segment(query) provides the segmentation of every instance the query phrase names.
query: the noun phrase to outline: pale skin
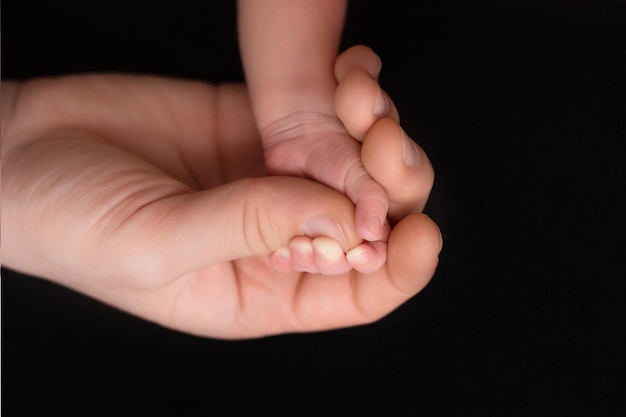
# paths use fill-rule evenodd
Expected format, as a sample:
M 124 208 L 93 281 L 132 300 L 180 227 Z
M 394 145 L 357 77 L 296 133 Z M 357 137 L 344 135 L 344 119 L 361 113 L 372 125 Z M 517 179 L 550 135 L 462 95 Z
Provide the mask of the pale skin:
M 346 0 L 238 0 L 238 24 L 241 55 L 251 96 L 254 116 L 261 135 L 267 169 L 270 174 L 297 176 L 313 179 L 347 195 L 356 206 L 355 223 L 359 237 L 373 243 L 362 245 L 358 265 L 351 259 L 343 260 L 338 254 L 335 271 L 342 272 L 352 266 L 364 272 L 376 270 L 385 262 L 386 252 L 381 244 L 387 239 L 388 227 L 386 223 L 390 202 L 383 186 L 369 173 L 361 159 L 361 143 L 376 118 L 390 117 L 398 122 L 398 114 L 387 94 L 375 83 L 382 65 L 380 59 L 370 51 L 359 50 L 353 55 L 358 57 L 361 72 L 353 77 L 374 78 L 362 81 L 369 94 L 377 94 L 373 101 L 361 101 L 361 92 L 343 94 L 339 96 L 343 102 L 338 105 L 335 101 L 338 77 L 333 68 L 342 33 L 347 4 Z M 312 272 L 318 271 L 311 260 L 320 248 L 303 241 L 290 248 L 291 258 L 300 270 Z M 433 178 L 425 175 L 420 181 L 424 186 L 415 206 L 419 210 L 424 208 Z M 286 257 L 287 249 L 280 252 Z M 298 250 L 305 254 L 293 253 Z
M 336 243 L 357 264 L 363 241 L 354 226 L 354 205 L 344 194 L 309 179 L 266 175 L 263 148 L 245 86 L 237 84 L 212 85 L 200 82 L 153 77 L 97 74 L 2 83 L 2 261 L 5 266 L 56 282 L 152 322 L 190 334 L 225 339 L 240 339 L 292 332 L 307 332 L 364 324 L 380 319 L 420 291 L 434 275 L 442 243 L 439 229 L 428 216 L 416 212 L 423 203 L 424 189 L 432 187 L 432 169 L 423 151 L 404 136 L 396 120 L 343 106 L 346 99 L 355 93 L 371 104 L 377 99 L 375 79 L 364 69 L 374 54 L 366 48 L 354 48 L 339 56 L 335 67 L 338 83 L 334 98 L 342 123 L 356 131 L 369 123 L 359 147 L 363 166 L 384 190 L 389 199 L 391 228 L 387 242 L 380 242 L 386 254 L 384 266 L 365 274 L 355 269 L 337 274 L 337 259 L 324 259 L 324 250 L 318 252 L 313 262 L 322 273 L 298 272 L 280 252 L 302 238 L 334 253 Z

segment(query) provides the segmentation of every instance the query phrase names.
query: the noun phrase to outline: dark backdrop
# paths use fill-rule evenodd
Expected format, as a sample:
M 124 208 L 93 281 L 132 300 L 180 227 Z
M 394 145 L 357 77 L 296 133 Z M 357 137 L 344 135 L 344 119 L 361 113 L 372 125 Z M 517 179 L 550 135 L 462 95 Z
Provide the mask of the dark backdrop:
M 233 342 L 198 338 L 161 328 L 44 281 L 2 269 L 2 410 L 6 416 L 61 415 L 65 416 L 196 415 L 257 415 L 333 415 L 339 409 L 348 415 L 485 416 L 626 416 L 626 276 L 625 237 L 626 152 L 621 148 L 626 136 L 626 3 L 622 1 L 374 1 L 354 0 L 349 11 L 343 46 L 366 42 L 381 55 L 384 65 L 381 81 L 399 107 L 404 127 L 429 153 L 438 176 L 427 211 L 440 225 L 446 242 L 437 274 L 421 293 L 383 320 L 368 326 L 326 332 Z M 80 1 L 4 0 L 2 4 L 2 75 L 3 79 L 88 71 L 127 71 L 220 81 L 242 79 L 236 36 L 234 2 L 181 0 L 174 2 L 139 0 Z

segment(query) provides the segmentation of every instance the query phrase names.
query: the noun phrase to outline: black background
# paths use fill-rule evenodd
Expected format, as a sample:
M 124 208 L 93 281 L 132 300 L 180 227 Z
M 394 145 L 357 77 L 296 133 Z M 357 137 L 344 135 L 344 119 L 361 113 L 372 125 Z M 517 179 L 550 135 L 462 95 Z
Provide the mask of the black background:
M 437 177 L 427 212 L 440 224 L 446 242 L 435 278 L 421 293 L 384 319 L 371 325 L 334 331 L 234 342 L 197 338 L 158 327 L 41 280 L 2 269 L 2 410 L 6 416 L 61 415 L 65 416 L 204 415 L 345 415 L 488 416 L 626 416 L 626 240 L 626 164 L 626 1 L 376 1 L 353 0 L 349 9 L 343 47 L 364 42 L 383 57 L 382 83 L 399 108 L 405 130 L 424 147 L 433 162 Z M 2 4 L 2 77 L 6 79 L 89 71 L 123 71 L 219 81 L 243 79 L 237 48 L 234 2 L 181 0 L 174 2 L 138 0 L 80 1 L 5 0 Z

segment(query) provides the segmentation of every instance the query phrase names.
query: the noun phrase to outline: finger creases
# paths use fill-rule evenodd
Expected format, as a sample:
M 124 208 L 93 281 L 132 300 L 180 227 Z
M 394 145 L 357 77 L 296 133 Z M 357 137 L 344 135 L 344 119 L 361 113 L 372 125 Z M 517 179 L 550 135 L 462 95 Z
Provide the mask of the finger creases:
M 176 265 L 176 269 L 189 272 L 218 263 L 248 256 L 269 255 L 280 248 L 286 248 L 294 237 L 305 236 L 311 238 L 328 237 L 338 242 L 344 252 L 362 243 L 355 229 L 354 205 L 346 196 L 324 185 L 303 178 L 274 176 L 276 177 L 245 178 L 210 190 L 183 195 L 165 200 L 144 211 L 144 217 L 150 217 L 151 227 L 142 226 L 145 222 L 139 222 L 133 229 L 145 234 L 145 230 L 151 230 L 143 239 L 148 246 L 159 247 L 159 266 Z
M 230 242 L 231 251 L 223 255 L 230 258 L 254 255 L 266 255 L 279 248 L 288 246 L 291 239 L 297 236 L 307 236 L 311 238 L 326 237 L 335 240 L 345 252 L 361 243 L 354 226 L 354 205 L 346 196 L 328 187 L 308 179 L 276 176 L 242 180 L 245 192 L 239 195 L 233 195 L 230 204 L 224 206 L 224 213 L 231 219 L 223 224 L 231 224 L 232 228 L 225 232 Z

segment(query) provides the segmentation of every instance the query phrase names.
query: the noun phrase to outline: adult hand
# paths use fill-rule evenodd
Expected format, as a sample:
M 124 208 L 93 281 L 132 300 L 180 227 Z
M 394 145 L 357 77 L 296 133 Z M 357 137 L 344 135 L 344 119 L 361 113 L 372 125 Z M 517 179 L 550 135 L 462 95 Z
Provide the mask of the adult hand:
M 381 318 L 418 292 L 434 274 L 442 240 L 437 226 L 424 214 L 408 214 L 395 225 L 389 237 L 386 265 L 366 275 L 355 271 L 333 276 L 292 271 L 278 271 L 267 256 L 299 236 L 327 236 L 340 243 L 346 252 L 362 243 L 354 228 L 354 207 L 346 196 L 308 179 L 284 177 L 264 177 L 262 148 L 244 85 L 230 84 L 215 86 L 204 83 L 144 76 L 102 75 L 81 75 L 29 81 L 25 83 L 2 82 L 3 263 L 8 267 L 51 280 L 145 319 L 184 332 L 216 338 L 238 339 L 290 332 L 314 331 L 367 323 Z M 402 159 L 401 150 L 372 138 L 368 147 L 364 140 L 364 161 L 371 161 L 372 171 L 383 170 L 379 157 Z M 417 174 L 411 170 L 391 169 L 383 183 L 390 196 L 403 196 Z

